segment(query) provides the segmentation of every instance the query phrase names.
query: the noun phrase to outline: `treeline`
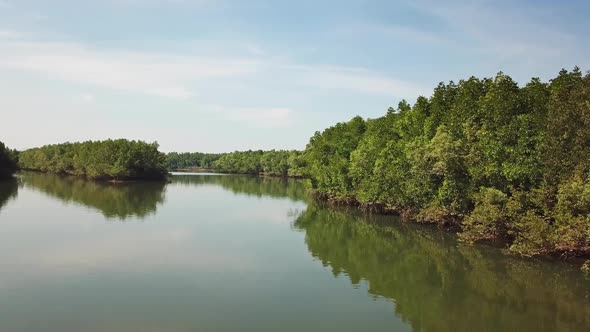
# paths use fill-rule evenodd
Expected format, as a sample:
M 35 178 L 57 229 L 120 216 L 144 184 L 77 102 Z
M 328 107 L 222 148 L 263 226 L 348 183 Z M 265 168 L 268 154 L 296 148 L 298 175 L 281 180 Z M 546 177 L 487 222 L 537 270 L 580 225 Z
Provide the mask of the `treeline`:
M 166 155 L 166 165 L 169 170 L 185 169 L 190 168 L 213 168 L 214 162 L 218 160 L 223 154 L 208 153 L 203 153 L 197 152 L 191 153 L 187 152 L 185 153 L 171 152 Z
M 460 226 L 462 230 L 461 239 L 470 242 L 493 239 L 507 239 L 511 251 L 526 255 L 558 252 L 571 254 L 590 253 L 590 74 L 584 75 L 576 68 L 572 71 L 562 70 L 557 77 L 547 83 L 535 78 L 521 88 L 508 76 L 500 73 L 494 78 L 472 78 L 437 86 L 430 98 L 420 97 L 413 106 L 404 101 L 382 117 L 365 121 L 360 116 L 317 133 L 311 139 L 304 153 L 305 175 L 310 178 L 313 189 L 330 199 L 356 201 L 364 207 L 380 211 L 397 211 L 407 220 Z
M 5 146 L 4 142 L 0 142 L 0 178 L 4 178 L 12 176 L 12 175 L 17 169 L 18 152 L 16 150 L 12 150 Z
M 158 144 L 124 139 L 110 140 L 102 141 L 88 141 L 80 143 L 67 143 L 51 145 L 31 149 L 21 152 L 19 156 L 19 166 L 23 169 L 34 170 L 60 174 L 83 176 L 93 179 L 113 179 L 118 180 L 141 179 L 162 179 L 166 177 L 166 155 L 158 151 Z
M 271 150 L 269 151 L 255 150 L 257 151 L 248 150 L 250 151 L 238 151 L 225 154 L 218 159 L 214 164 L 214 169 L 220 172 L 250 174 L 261 174 L 274 176 L 293 177 L 300 177 L 304 175 L 305 162 L 300 151 Z

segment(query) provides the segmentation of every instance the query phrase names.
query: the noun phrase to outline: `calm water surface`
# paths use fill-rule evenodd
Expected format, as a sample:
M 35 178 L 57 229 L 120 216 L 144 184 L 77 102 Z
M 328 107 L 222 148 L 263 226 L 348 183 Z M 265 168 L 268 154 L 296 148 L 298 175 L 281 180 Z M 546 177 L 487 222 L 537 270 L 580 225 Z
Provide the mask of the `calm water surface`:
M 590 282 L 575 268 L 565 263 L 518 259 L 501 255 L 497 248 L 460 246 L 452 235 L 431 228 L 399 224 L 394 217 L 366 217 L 352 210 L 330 210 L 313 203 L 307 198 L 301 182 L 231 175 L 175 175 L 169 184 L 143 183 L 112 185 L 34 173 L 22 173 L 15 181 L 0 182 L 0 331 L 14 332 L 27 331 L 67 332 L 106 331 L 420 331 L 590 331 Z

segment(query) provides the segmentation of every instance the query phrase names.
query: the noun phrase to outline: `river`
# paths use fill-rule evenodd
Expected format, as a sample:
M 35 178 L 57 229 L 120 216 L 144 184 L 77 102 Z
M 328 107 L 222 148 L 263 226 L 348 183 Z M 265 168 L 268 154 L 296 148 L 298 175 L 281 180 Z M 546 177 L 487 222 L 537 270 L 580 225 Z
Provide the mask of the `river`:
M 0 182 L 0 332 L 75 332 L 280 331 L 590 331 L 590 282 L 573 264 L 543 259 L 526 259 L 504 255 L 500 249 L 488 246 L 466 246 L 457 242 L 455 236 L 437 228 L 404 224 L 393 216 L 365 215 L 351 208 L 330 209 L 310 199 L 301 181 L 233 175 L 199 174 L 175 174 L 169 183 L 144 182 L 111 184 L 38 173 L 21 173 L 13 180 Z

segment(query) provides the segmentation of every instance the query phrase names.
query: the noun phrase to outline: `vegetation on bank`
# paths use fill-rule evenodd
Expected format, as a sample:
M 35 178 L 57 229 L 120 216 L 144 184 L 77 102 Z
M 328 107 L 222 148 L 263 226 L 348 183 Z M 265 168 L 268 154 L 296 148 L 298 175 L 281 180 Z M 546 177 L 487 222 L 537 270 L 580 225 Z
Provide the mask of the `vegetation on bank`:
M 172 170 L 195 168 L 212 169 L 215 163 L 223 154 L 207 153 L 203 153 L 197 152 L 191 153 L 187 152 L 183 153 L 174 152 L 166 153 L 166 165 L 167 169 Z
M 303 155 L 306 164 L 305 173 L 315 191 L 331 199 L 355 201 L 366 207 L 381 211 L 397 211 L 406 219 L 418 222 L 454 225 L 462 228 L 461 238 L 468 242 L 493 239 L 507 239 L 511 251 L 525 255 L 551 253 L 590 254 L 590 74 L 584 75 L 576 68 L 572 71 L 562 70 L 557 77 L 547 83 L 535 78 L 521 88 L 508 76 L 500 73 L 494 78 L 474 78 L 438 85 L 430 98 L 420 97 L 413 106 L 404 101 L 382 117 L 365 121 L 360 116 L 317 133 L 311 139 Z
M 268 151 L 258 150 L 249 150 L 218 154 L 197 152 L 191 153 L 183 153 L 171 152 L 166 155 L 167 162 L 166 162 L 168 170 L 189 169 L 210 169 L 217 172 L 242 174 L 265 175 L 283 177 L 302 177 L 305 163 L 304 162 L 301 151 L 272 150 Z
M 18 153 L 16 150 L 12 150 L 6 147 L 4 143 L 0 142 L 0 178 L 4 178 L 9 177 L 17 170 L 17 165 Z
M 164 179 L 167 173 L 166 166 L 166 155 L 158 151 L 158 144 L 139 141 L 122 139 L 110 140 L 102 141 L 88 141 L 80 143 L 68 143 L 49 145 L 22 151 L 19 156 L 19 166 L 23 169 L 70 175 L 82 176 L 93 179 L 132 180 L 137 179 Z
M 302 177 L 304 173 L 305 162 L 300 151 L 273 150 L 267 151 L 258 150 L 254 151 L 250 150 L 248 151 L 238 151 L 225 154 L 218 159 L 214 164 L 214 169 L 219 172 L 249 174 L 261 174 L 273 176 L 290 177 Z

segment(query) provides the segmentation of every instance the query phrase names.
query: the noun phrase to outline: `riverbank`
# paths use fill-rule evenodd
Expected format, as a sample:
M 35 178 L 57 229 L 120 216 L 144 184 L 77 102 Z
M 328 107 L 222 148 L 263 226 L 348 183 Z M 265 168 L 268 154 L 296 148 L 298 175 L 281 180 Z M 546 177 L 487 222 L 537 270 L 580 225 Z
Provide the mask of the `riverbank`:
M 18 169 L 13 175 L 17 177 L 19 173 L 24 172 L 45 174 L 52 175 L 60 177 L 68 178 L 72 178 L 89 181 L 101 183 L 119 184 L 123 184 L 137 182 L 164 182 L 168 181 L 168 175 L 167 173 L 162 176 L 154 177 L 145 177 L 123 178 L 117 178 L 105 176 L 93 177 L 89 177 L 85 175 L 79 175 L 61 172 L 57 173 L 33 169 Z
M 398 210 L 385 208 L 382 204 L 363 204 L 352 198 L 340 198 L 330 197 L 312 190 L 311 189 L 310 194 L 314 201 L 321 206 L 325 205 L 336 213 L 342 213 L 342 210 L 352 209 L 357 210 L 368 216 L 383 217 L 390 215 L 398 216 L 400 223 L 426 229 L 434 227 L 442 230 L 446 233 L 454 234 L 461 243 L 465 244 L 469 247 L 476 247 L 480 246 L 493 248 L 508 256 L 517 257 L 528 260 L 530 259 L 547 261 L 552 262 L 566 262 L 576 267 L 588 278 L 590 278 L 590 248 L 585 248 L 585 250 L 548 250 L 531 254 L 525 254 L 513 251 L 510 247 L 514 240 L 513 238 L 502 238 L 498 237 L 477 241 L 470 241 L 462 236 L 462 223 L 463 219 L 457 218 L 453 221 L 442 223 L 436 220 L 429 221 L 425 220 L 418 220 L 410 216 L 415 216 L 415 211 L 402 213 Z
M 204 173 L 212 173 L 216 172 L 216 170 L 212 168 L 194 167 L 187 167 L 183 168 L 171 169 L 170 172 L 185 172 Z

